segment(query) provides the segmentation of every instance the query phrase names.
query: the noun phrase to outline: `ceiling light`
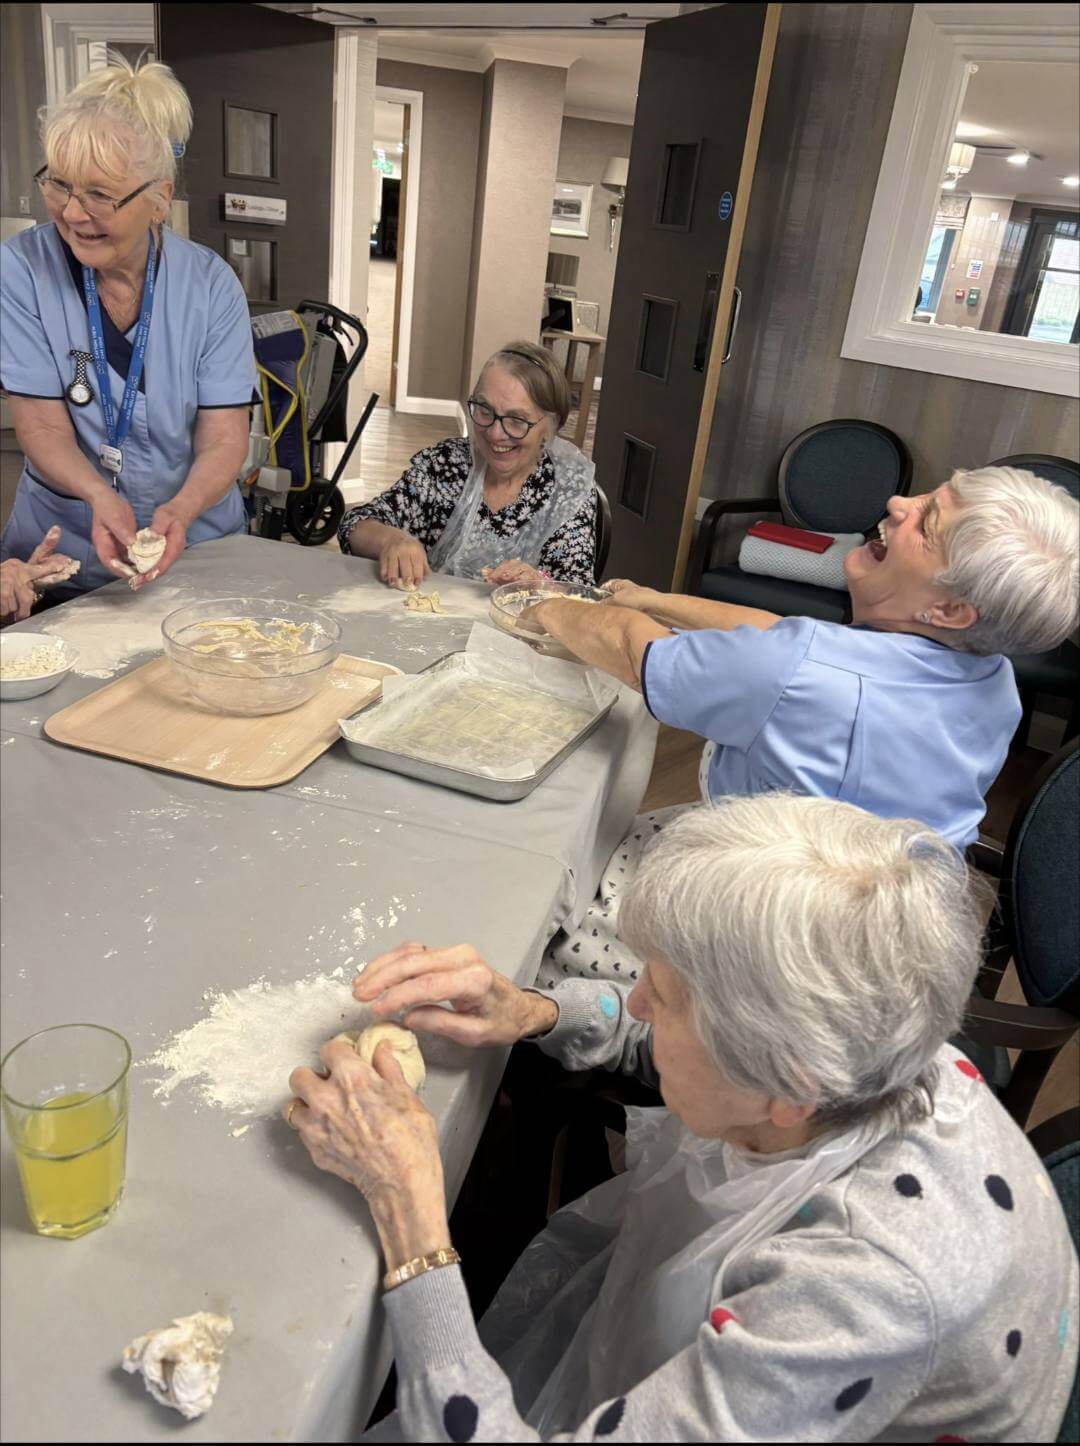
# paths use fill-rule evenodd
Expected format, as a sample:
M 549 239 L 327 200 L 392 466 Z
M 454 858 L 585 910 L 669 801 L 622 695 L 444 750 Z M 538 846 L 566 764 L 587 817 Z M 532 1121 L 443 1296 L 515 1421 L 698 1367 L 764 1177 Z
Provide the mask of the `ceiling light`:
M 1062 184 L 1073 188 L 1080 186 L 1080 176 L 1074 175 L 1062 178 Z
M 1006 157 L 1007 162 L 1012 165 L 1020 167 L 1027 165 L 1031 155 L 1025 150 L 1017 150 Z
M 942 182 L 941 189 L 950 191 L 955 190 L 957 183 L 956 179 L 951 179 Z

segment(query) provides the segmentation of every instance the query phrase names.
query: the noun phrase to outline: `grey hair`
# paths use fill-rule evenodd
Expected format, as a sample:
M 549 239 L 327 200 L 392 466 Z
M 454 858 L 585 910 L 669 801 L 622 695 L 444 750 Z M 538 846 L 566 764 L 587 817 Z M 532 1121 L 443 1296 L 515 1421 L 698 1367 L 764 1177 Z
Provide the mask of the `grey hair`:
M 1045 652 L 1057 646 L 1077 628 L 1080 585 L 1080 505 L 1065 489 L 1027 471 L 998 466 L 955 472 L 949 483 L 959 508 L 943 539 L 947 565 L 934 581 L 952 595 L 970 603 L 979 615 L 973 626 L 950 634 L 948 641 L 956 648 L 981 654 Z
M 959 854 L 935 832 L 911 820 L 885 820 L 838 801 L 776 793 L 727 800 L 683 815 L 656 835 L 619 912 L 620 935 L 641 958 L 669 964 L 686 988 L 696 1029 L 715 1067 L 737 1088 L 798 1104 L 814 1103 L 816 1122 L 840 1125 L 888 1112 L 900 1123 L 932 1111 L 935 1053 L 959 1025 L 980 961 L 979 891 Z

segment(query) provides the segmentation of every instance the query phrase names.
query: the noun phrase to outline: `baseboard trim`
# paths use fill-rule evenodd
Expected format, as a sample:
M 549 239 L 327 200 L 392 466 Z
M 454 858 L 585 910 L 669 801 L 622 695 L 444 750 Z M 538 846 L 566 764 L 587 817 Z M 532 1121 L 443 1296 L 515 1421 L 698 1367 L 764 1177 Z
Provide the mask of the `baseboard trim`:
M 403 396 L 398 398 L 395 409 L 400 412 L 415 415 L 457 416 L 461 411 L 460 403 L 455 399 L 444 399 L 416 396 Z

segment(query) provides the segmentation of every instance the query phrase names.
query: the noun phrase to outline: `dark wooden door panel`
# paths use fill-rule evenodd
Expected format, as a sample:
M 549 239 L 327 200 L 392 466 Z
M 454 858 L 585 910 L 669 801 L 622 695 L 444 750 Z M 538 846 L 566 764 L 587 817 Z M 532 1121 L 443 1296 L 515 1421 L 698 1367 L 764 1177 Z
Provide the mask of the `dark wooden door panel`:
M 225 257 L 227 236 L 242 241 L 267 241 L 274 244 L 275 296 L 250 304 L 255 313 L 295 306 L 301 299 L 327 300 L 329 281 L 334 46 L 332 26 L 258 6 L 231 3 L 199 4 L 170 3 L 156 5 L 159 57 L 172 67 L 190 95 L 195 124 L 182 166 L 180 194 L 189 200 L 190 237 Z M 275 114 L 276 179 L 266 180 L 225 174 L 225 105 Z M 288 202 L 285 226 L 246 224 L 224 220 L 222 198 L 225 192 L 280 198 Z
M 644 584 L 668 588 L 675 574 L 703 401 L 710 405 L 709 362 L 726 334 L 733 276 L 723 285 L 729 243 L 738 244 L 736 207 L 755 96 L 763 100 L 760 73 L 770 5 L 746 3 L 714 7 L 647 27 L 594 453 L 598 477 L 613 505 L 613 544 L 608 574 L 631 576 Z

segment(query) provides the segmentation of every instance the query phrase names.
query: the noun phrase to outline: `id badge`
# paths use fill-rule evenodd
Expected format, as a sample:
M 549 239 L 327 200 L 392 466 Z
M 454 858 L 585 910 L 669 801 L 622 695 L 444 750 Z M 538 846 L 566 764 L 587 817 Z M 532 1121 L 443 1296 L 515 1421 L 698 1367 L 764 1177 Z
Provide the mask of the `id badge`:
M 107 444 L 100 446 L 99 459 L 103 468 L 115 477 L 119 477 L 121 473 L 123 464 L 123 454 L 120 448 Z

